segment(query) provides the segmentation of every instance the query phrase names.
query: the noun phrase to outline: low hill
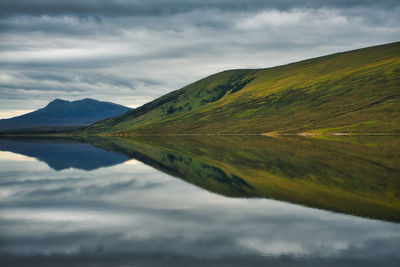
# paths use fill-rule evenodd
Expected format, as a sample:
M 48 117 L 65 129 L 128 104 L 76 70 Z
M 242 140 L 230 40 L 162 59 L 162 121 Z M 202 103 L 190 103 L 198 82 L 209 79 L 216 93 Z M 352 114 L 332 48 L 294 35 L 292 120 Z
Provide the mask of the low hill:
M 214 133 L 256 134 L 270 132 L 290 133 L 313 132 L 361 132 L 400 133 L 400 42 L 340 53 L 276 67 L 264 69 L 231 70 L 215 74 L 159 98 L 127 113 L 89 126 L 82 132 L 86 134 L 113 134 L 117 133 L 138 134 L 154 134 L 167 133 L 171 134 Z
M 127 107 L 109 102 L 98 101 L 93 99 L 86 98 L 81 100 L 73 101 L 69 101 L 58 99 L 51 102 L 44 108 L 19 116 L 8 119 L 4 119 L 0 120 L 0 130 L 11 129 L 33 128 L 44 127 L 56 127 L 79 126 L 83 126 L 91 124 L 98 121 L 123 114 L 131 109 Z

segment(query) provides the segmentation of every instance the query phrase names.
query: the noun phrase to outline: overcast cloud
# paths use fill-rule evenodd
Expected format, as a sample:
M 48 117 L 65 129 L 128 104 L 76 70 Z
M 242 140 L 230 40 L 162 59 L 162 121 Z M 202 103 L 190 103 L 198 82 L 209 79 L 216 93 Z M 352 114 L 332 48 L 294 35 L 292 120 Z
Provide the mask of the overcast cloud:
M 137 106 L 213 73 L 234 68 L 257 68 L 268 67 L 341 51 L 398 41 L 400 37 L 400 1 L 347 1 L 343 0 L 321 1 L 307 1 L 285 0 L 281 1 L 217 0 L 189 1 L 185 0 L 147 1 L 61 0 L 14 1 L 0 0 L 0 118 L 42 107 L 54 98 L 73 100 L 87 97 L 115 102 L 133 107 Z

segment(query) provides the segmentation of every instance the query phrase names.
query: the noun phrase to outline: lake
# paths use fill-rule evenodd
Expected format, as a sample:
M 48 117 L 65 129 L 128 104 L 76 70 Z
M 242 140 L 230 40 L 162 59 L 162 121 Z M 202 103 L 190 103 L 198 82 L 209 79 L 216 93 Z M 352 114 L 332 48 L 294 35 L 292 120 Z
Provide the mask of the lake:
M 400 136 L 319 136 L 311 137 L 289 136 L 136 136 L 128 138 L 117 137 L 65 138 L 0 138 L 0 266 L 6 266 L 400 266 Z

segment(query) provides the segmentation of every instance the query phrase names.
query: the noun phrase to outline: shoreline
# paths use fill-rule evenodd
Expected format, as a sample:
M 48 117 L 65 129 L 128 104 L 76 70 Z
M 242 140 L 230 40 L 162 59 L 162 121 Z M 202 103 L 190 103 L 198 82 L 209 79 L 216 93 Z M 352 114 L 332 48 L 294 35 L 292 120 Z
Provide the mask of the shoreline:
M 136 133 L 125 133 L 103 134 L 86 134 L 82 135 L 78 134 L 58 133 L 40 134 L 42 133 L 34 134 L 17 134 L 19 133 L 11 134 L 0 134 L 0 138 L 3 137 L 61 137 L 65 138 L 82 137 L 118 137 L 141 136 L 268 136 L 272 137 L 277 136 L 301 136 L 305 137 L 324 136 L 400 136 L 400 133 L 375 132 L 365 133 L 351 133 L 345 132 L 323 133 L 312 132 L 290 133 L 280 133 L 268 132 L 266 133 L 226 133 L 168 133 L 162 134 L 154 133 L 156 134 Z

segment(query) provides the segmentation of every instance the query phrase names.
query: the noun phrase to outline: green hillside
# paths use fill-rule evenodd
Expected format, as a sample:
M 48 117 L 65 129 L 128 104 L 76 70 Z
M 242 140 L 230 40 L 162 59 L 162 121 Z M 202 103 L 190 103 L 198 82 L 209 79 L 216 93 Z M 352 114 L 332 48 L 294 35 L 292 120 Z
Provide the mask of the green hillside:
M 313 132 L 321 132 L 400 133 L 400 42 L 330 55 L 272 68 L 253 70 L 232 70 L 218 73 L 191 84 L 181 89 L 170 93 L 120 116 L 94 124 L 83 131 L 87 134 L 134 133 L 148 133 L 152 134 L 167 133 L 185 134 L 190 133 L 232 133 L 255 134 L 270 132 L 290 133 Z

